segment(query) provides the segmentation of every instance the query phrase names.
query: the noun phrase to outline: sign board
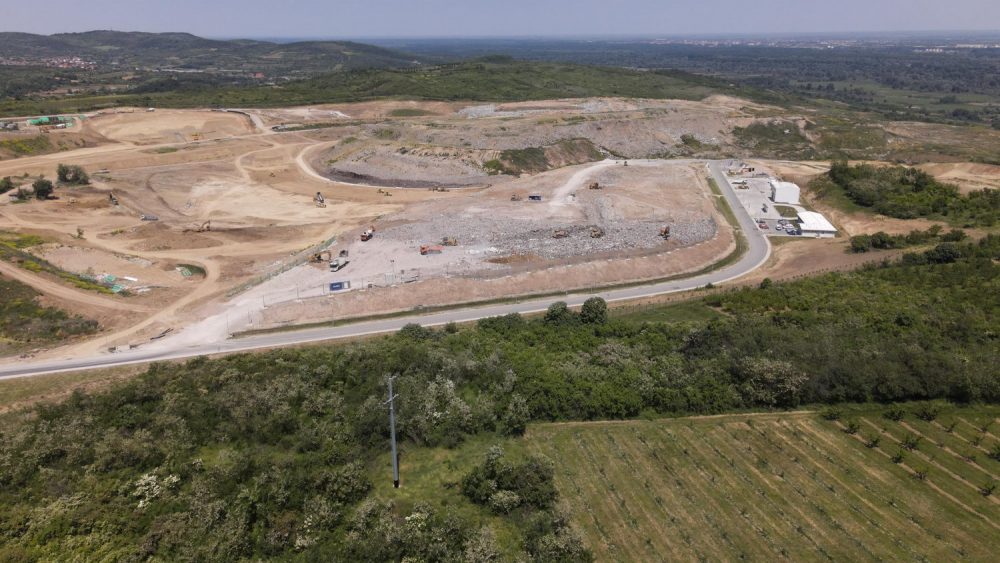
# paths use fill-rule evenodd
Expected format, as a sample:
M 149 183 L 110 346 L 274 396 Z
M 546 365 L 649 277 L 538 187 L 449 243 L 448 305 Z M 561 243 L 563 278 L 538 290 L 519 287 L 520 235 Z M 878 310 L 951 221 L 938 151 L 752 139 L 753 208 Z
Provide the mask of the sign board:
M 329 284 L 329 291 L 338 291 L 350 289 L 350 281 L 343 281 L 341 282 L 333 282 Z

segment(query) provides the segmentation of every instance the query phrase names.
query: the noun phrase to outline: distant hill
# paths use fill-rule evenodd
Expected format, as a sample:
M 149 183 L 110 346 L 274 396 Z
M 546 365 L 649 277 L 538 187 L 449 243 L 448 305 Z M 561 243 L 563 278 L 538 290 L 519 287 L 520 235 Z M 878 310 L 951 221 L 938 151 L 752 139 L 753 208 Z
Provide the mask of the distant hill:
M 185 33 L 160 33 L 101 31 L 91 31 L 80 33 L 66 33 L 47 36 L 12 32 L 0 33 L 0 57 L 34 59 L 58 57 L 77 57 L 95 62 L 102 66 L 135 67 L 146 69 L 165 68 L 213 72 L 237 71 L 246 72 L 262 72 L 269 75 L 298 75 L 363 68 L 405 68 L 440 60 L 349 41 L 310 41 L 280 44 L 266 41 L 246 40 L 212 40 Z

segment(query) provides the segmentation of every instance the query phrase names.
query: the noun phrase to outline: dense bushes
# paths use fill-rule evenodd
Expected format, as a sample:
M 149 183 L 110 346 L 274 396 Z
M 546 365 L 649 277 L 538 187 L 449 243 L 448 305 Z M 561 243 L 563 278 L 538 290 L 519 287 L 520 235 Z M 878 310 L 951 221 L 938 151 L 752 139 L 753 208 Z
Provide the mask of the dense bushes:
M 960 242 L 966 239 L 966 233 L 959 229 L 953 229 L 942 235 L 940 227 L 936 225 L 925 231 L 915 230 L 905 235 L 893 235 L 880 231 L 870 235 L 864 234 L 851 237 L 851 252 L 862 253 L 872 250 L 884 250 L 905 248 L 911 246 L 926 244 L 937 241 L 946 242 Z
M 60 183 L 80 185 L 85 185 L 90 183 L 89 177 L 81 166 L 73 165 L 68 165 L 60 163 L 57 167 L 57 176 Z
M 476 467 L 461 480 L 462 493 L 473 502 L 487 507 L 496 514 L 515 514 L 515 519 L 524 530 L 525 544 L 528 552 L 539 561 L 585 562 L 593 559 L 566 519 L 554 505 L 558 495 L 554 482 L 554 469 L 551 461 L 531 456 L 522 463 L 513 463 L 505 459 L 503 450 L 497 445 L 489 449 L 482 464 Z
M 962 196 L 956 187 L 939 182 L 931 175 L 918 169 L 905 167 L 877 167 L 865 164 L 853 166 L 844 161 L 833 162 L 829 173 L 819 181 L 831 181 L 845 193 L 854 203 L 888 216 L 905 219 L 924 217 L 945 219 L 954 224 L 973 226 L 993 226 L 1000 218 L 1000 190 L 985 189 Z

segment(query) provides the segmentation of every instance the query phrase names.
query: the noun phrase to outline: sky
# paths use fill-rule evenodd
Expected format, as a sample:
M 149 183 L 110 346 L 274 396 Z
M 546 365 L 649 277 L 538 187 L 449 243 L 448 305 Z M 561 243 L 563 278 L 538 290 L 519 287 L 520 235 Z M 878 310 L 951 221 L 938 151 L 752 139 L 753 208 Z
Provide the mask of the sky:
M 487 0 L 38 0 L 28 1 L 0 0 L 0 31 L 48 33 L 109 29 L 124 31 L 184 31 L 207 37 L 286 38 L 301 37 L 318 38 L 548 36 L 601 36 L 628 35 L 652 37 L 695 34 L 742 34 L 962 30 L 1000 31 L 1000 0 Z

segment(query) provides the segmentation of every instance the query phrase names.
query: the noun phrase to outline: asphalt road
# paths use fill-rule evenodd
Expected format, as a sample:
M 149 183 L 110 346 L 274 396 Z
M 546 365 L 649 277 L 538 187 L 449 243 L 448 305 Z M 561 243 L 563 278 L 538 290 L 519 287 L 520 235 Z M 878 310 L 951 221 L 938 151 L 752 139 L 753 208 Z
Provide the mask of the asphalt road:
M 432 313 L 410 315 L 331 327 L 322 327 L 260 335 L 169 350 L 124 352 L 79 358 L 33 362 L 18 360 L 0 366 L 0 379 L 32 376 L 51 373 L 103 368 L 156 361 L 188 358 L 203 355 L 247 351 L 392 332 L 409 323 L 416 323 L 425 326 L 436 326 L 454 322 L 458 323 L 514 313 L 526 314 L 544 311 L 554 301 L 562 300 L 571 305 L 581 305 L 588 297 L 599 296 L 609 302 L 635 299 L 683 291 L 702 287 L 710 283 L 717 285 L 745 275 L 763 264 L 770 256 L 770 244 L 741 204 L 723 172 L 724 162 L 713 162 L 708 165 L 709 170 L 737 218 L 740 228 L 749 248 L 736 262 L 711 272 L 683 279 L 589 293 L 570 293 L 562 297 L 549 297 L 485 306 L 475 306 Z

